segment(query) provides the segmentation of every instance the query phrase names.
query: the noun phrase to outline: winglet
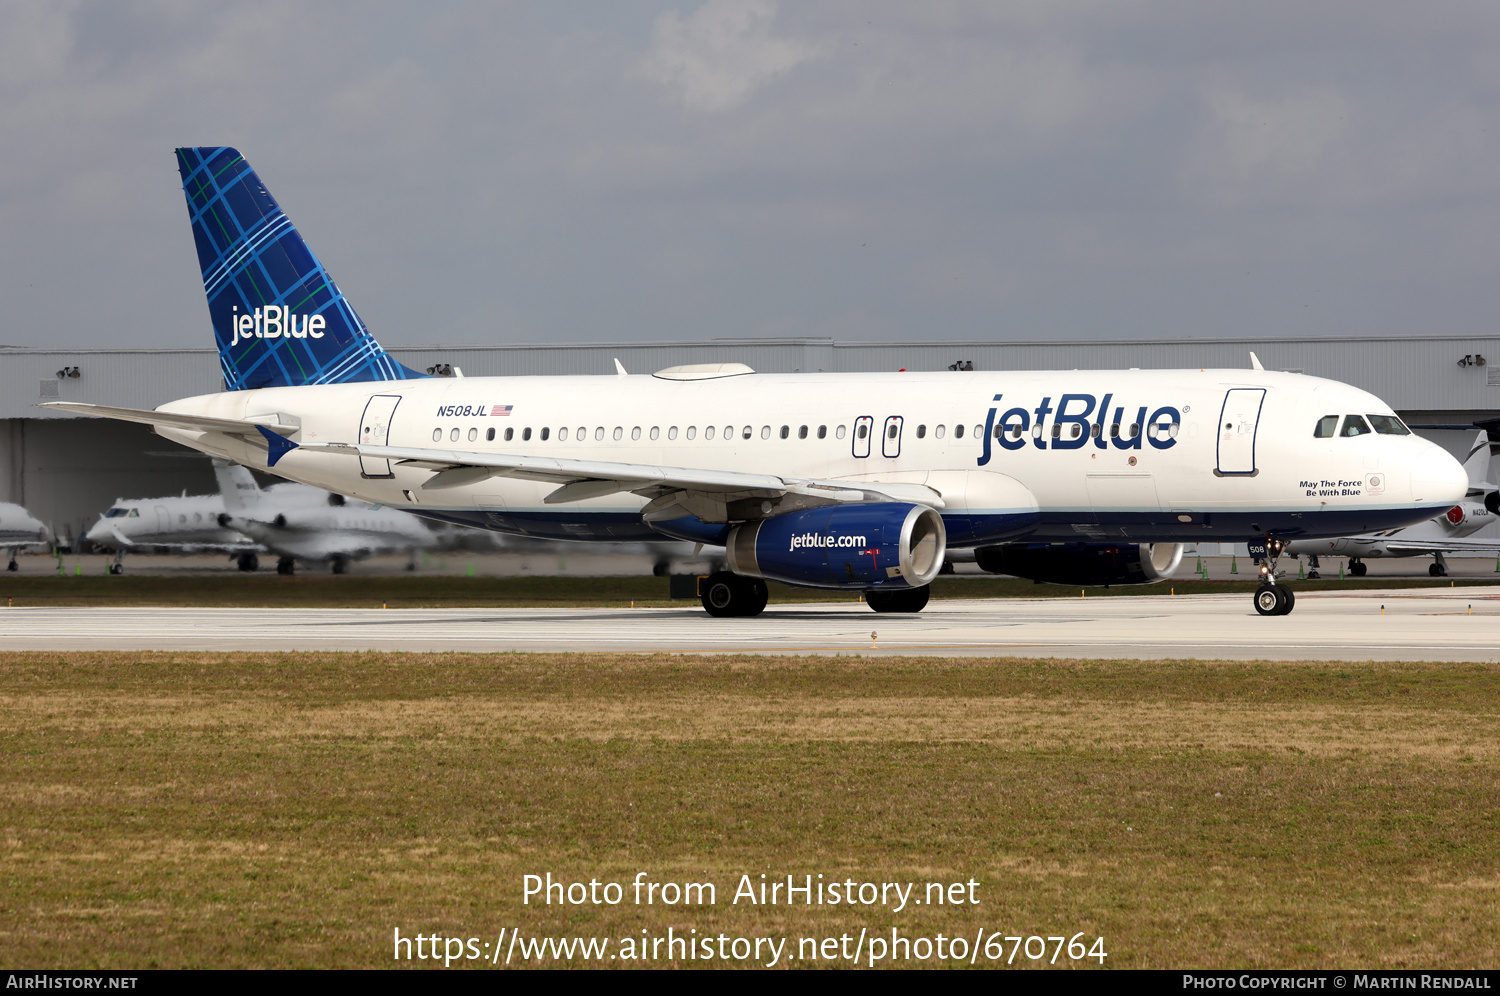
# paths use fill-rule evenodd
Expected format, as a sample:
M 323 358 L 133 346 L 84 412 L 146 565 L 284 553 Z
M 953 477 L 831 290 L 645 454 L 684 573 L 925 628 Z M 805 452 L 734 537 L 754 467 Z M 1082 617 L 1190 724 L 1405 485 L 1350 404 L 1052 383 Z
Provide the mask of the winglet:
M 1254 351 L 1250 351 L 1250 357 L 1253 370 L 1264 370 L 1264 368 Z
M 268 466 L 274 467 L 285 454 L 298 447 L 297 443 L 283 437 L 261 425 L 257 425 L 256 429 L 265 438 L 268 448 Z
M 618 376 L 627 376 L 628 374 L 622 363 L 618 358 L 614 358 L 614 363 Z

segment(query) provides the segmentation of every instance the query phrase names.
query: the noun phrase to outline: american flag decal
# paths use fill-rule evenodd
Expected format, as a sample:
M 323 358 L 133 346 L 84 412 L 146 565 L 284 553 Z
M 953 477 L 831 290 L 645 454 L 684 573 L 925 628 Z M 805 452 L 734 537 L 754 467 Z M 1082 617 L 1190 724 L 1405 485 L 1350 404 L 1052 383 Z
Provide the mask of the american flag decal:
M 508 416 L 512 413 L 513 405 L 494 405 L 490 413 L 491 416 Z

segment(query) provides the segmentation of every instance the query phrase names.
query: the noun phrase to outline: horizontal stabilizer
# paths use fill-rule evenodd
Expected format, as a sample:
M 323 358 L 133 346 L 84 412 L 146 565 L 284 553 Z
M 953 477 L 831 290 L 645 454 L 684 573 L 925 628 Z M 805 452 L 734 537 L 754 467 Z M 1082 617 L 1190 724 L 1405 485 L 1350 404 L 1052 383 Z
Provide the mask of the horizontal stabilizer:
M 255 437 L 265 430 L 283 437 L 296 433 L 300 425 L 283 423 L 274 415 L 263 417 L 264 421 L 257 419 L 232 419 L 172 413 L 155 410 L 143 410 L 73 402 L 43 402 L 38 407 L 72 412 L 78 414 L 188 430 L 217 432 Z

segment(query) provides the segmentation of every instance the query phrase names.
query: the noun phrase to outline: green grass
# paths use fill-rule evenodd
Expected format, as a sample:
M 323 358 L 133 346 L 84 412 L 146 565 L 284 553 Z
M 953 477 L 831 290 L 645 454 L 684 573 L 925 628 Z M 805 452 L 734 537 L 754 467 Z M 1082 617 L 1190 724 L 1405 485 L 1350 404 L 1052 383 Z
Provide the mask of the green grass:
M 287 577 L 263 573 L 251 575 L 133 576 L 0 576 L 0 596 L 15 606 L 79 606 L 367 607 L 384 603 L 392 607 L 504 607 L 623 605 L 633 600 L 642 605 L 671 605 L 666 577 L 522 577 L 376 576 L 307 574 Z M 935 598 L 1078 597 L 1080 588 L 1005 578 L 939 578 L 932 584 Z M 1255 588 L 1256 580 L 1202 581 L 1192 576 L 1159 584 L 1086 589 L 1088 597 L 1163 595 L 1174 589 L 1179 593 L 1248 593 Z M 1450 579 L 1382 578 L 1291 582 L 1298 591 L 1449 587 Z M 856 593 L 795 588 L 772 582 L 772 602 L 856 600 Z M 1500 584 L 1486 579 L 1452 579 L 1459 586 Z
M 388 966 L 392 930 L 490 938 L 507 926 L 532 934 L 639 936 L 641 929 L 819 937 L 898 927 L 909 934 L 1102 934 L 1112 967 L 1482 967 L 1500 958 L 1500 665 L 1356 663 L 1331 664 L 545 655 L 16 653 L 0 656 L 0 959 L 6 966 Z M 903 910 L 729 905 L 737 877 L 765 873 L 911 882 L 979 880 L 980 905 Z M 549 871 L 566 880 L 630 881 L 633 876 L 715 882 L 721 902 L 705 908 L 522 905 L 521 876 Z

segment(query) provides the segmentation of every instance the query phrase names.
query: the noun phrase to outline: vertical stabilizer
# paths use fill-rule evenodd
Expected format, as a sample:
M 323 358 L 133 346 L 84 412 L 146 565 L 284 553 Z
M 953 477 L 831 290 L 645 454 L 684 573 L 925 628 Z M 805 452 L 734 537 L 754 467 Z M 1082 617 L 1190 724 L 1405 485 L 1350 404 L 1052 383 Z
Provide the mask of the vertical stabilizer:
M 1490 445 L 1487 432 L 1480 430 L 1472 444 L 1468 455 L 1463 464 L 1468 477 L 1471 490 L 1483 487 L 1489 479 L 1491 456 Z
M 232 147 L 177 148 L 176 152 L 225 382 L 229 390 L 316 384 L 400 380 L 424 376 L 395 361 L 378 344 L 246 160 Z
M 244 467 L 216 458 L 212 461 L 226 511 L 232 513 L 244 512 L 258 505 L 262 497 L 262 493 L 249 470 Z

